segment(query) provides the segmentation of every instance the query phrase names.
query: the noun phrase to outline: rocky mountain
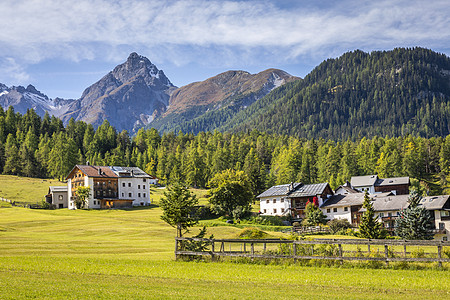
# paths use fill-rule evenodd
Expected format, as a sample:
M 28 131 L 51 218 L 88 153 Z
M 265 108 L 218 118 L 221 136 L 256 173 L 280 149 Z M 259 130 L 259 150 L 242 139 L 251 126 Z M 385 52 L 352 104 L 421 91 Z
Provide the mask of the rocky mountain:
M 100 125 L 105 119 L 118 130 L 126 129 L 130 132 L 147 124 L 164 111 L 169 103 L 169 98 L 172 91 L 176 88 L 165 75 L 163 71 L 160 70 L 145 57 L 131 52 L 126 62 L 117 66 L 100 80 L 89 87 L 84 91 L 80 99 L 70 105 L 70 109 L 61 117 L 65 123 L 72 117 L 76 120 L 81 120 L 94 125 L 96 127 Z
M 166 112 L 147 126 L 163 131 L 181 130 L 184 132 L 190 132 L 197 133 L 201 131 L 213 130 L 224 123 L 238 112 L 244 109 L 276 88 L 289 82 L 295 81 L 300 79 L 281 70 L 273 69 L 269 69 L 256 74 L 251 74 L 244 71 L 228 71 L 203 81 L 190 84 L 175 90 L 172 94 L 169 101 L 169 105 Z
M 26 113 L 27 109 L 33 108 L 39 116 L 43 116 L 47 110 L 52 115 L 59 117 L 67 112 L 71 103 L 72 103 L 76 100 L 69 99 L 62 99 L 60 98 L 50 99 L 44 94 L 39 91 L 32 85 L 28 85 L 27 87 L 19 86 L 8 87 L 5 85 L 0 83 L 0 105 L 4 108 L 11 106 L 13 106 L 16 112 L 20 112 L 22 114 Z

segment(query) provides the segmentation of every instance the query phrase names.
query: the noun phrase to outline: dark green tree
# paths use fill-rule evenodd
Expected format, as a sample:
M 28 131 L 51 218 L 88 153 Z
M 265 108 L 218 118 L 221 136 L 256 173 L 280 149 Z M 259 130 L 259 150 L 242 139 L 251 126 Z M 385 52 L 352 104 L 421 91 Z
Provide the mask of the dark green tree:
M 429 240 L 433 239 L 432 226 L 432 218 L 429 211 L 422 205 L 419 204 L 422 198 L 416 190 L 413 190 L 408 198 L 409 206 L 401 211 L 399 216 L 395 222 L 395 233 L 399 236 L 404 239 L 413 240 Z
M 376 220 L 372 201 L 369 197 L 368 193 L 366 191 L 364 198 L 363 207 L 365 210 L 363 213 L 359 227 L 359 234 L 358 234 L 361 238 L 376 239 L 382 237 L 381 223 Z
M 160 207 L 162 208 L 163 212 L 161 219 L 173 227 L 177 229 L 177 237 L 182 237 L 184 231 L 188 232 L 188 228 L 194 226 L 198 222 L 195 216 L 195 212 L 198 201 L 195 195 L 194 195 L 185 187 L 178 183 L 175 183 L 164 192 L 164 197 L 160 201 Z
M 326 217 L 320 208 L 310 201 L 306 206 L 305 211 L 305 218 L 303 222 L 302 221 L 303 225 L 310 226 L 316 226 L 321 224 L 325 224 L 327 221 Z

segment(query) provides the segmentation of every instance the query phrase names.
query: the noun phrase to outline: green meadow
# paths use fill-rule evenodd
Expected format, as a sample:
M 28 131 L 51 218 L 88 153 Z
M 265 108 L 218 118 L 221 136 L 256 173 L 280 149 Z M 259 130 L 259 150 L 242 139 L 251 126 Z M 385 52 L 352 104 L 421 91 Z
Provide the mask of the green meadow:
M 408 270 L 303 266 L 296 264 L 248 264 L 231 261 L 217 263 L 207 262 L 183 262 L 174 260 L 174 229 L 160 220 L 161 211 L 157 204 L 162 194 L 163 189 L 152 189 L 153 206 L 126 210 L 36 210 L 0 205 L 0 299 L 92 299 L 168 299 L 357 299 L 448 299 L 450 295 L 450 271 L 431 268 L 420 270 Z M 208 228 L 208 233 L 218 238 L 236 238 L 242 229 L 231 226 L 214 226 Z M 267 232 L 273 237 L 282 236 L 281 232 Z M 191 234 L 197 233 L 200 227 L 192 228 Z M 0 190 L 4 190 L 4 181 L 1 177 Z M 206 191 L 196 191 L 200 198 Z

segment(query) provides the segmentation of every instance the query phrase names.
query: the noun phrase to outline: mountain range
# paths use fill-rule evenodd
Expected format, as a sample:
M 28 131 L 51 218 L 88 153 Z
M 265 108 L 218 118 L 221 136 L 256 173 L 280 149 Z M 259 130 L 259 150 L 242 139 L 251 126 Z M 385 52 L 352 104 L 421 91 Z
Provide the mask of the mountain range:
M 66 124 L 72 118 L 76 121 L 80 120 L 91 124 L 97 127 L 106 120 L 119 131 L 124 130 L 135 132 L 145 125 L 155 127 L 159 130 L 173 130 L 178 124 L 173 125 L 173 120 L 189 121 L 211 111 L 230 106 L 244 108 L 282 84 L 298 79 L 281 70 L 271 69 L 254 75 L 243 71 L 229 71 L 218 75 L 202 82 L 196 82 L 180 88 L 175 87 L 166 76 L 163 71 L 158 69 L 149 59 L 136 53 L 131 53 L 126 61 L 116 67 L 97 82 L 86 88 L 79 99 L 50 99 L 31 85 L 26 88 L 21 86 L 10 88 L 0 83 L 0 105 L 5 108 L 12 105 L 17 112 L 25 113 L 27 109 L 32 108 L 42 117 L 46 112 L 59 118 Z
M 200 82 L 195 82 L 179 88 L 175 87 L 165 75 L 145 57 L 132 52 L 127 60 L 84 91 L 80 99 L 50 99 L 31 85 L 27 87 L 10 87 L 0 84 L 0 105 L 5 108 L 11 105 L 19 112 L 23 113 L 29 108 L 33 108 L 42 116 L 46 111 L 60 118 L 66 123 L 72 118 L 90 123 L 97 127 L 106 119 L 119 131 L 125 129 L 132 133 L 143 127 L 153 127 L 161 131 L 179 131 L 197 133 L 201 131 L 247 131 L 256 129 L 264 132 L 310 138 L 341 139 L 380 136 L 420 135 L 425 137 L 450 135 L 450 58 L 446 55 L 422 48 L 397 48 L 390 51 L 375 51 L 368 53 L 359 50 L 348 52 L 337 58 L 325 60 L 303 79 L 291 75 L 281 70 L 271 69 L 255 74 L 242 71 L 228 71 Z

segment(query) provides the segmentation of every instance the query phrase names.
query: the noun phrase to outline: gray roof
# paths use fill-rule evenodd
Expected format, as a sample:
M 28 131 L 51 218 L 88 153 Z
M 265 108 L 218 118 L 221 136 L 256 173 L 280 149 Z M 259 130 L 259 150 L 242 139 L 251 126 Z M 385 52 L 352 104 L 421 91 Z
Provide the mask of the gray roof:
M 446 204 L 450 197 L 450 195 L 441 195 L 437 196 L 432 196 L 424 197 L 421 201 L 420 203 L 425 206 L 426 209 L 431 210 L 438 210 L 443 209 L 445 204 Z
M 356 190 L 349 186 L 343 185 L 341 186 L 339 186 L 335 191 L 335 192 L 339 190 L 341 188 L 348 192 L 349 193 L 360 193 L 360 192 Z
M 377 197 L 373 197 L 373 194 L 371 197 L 373 201 L 373 207 L 375 211 L 397 211 L 408 207 L 409 203 L 408 202 L 409 195 L 385 195 L 377 194 Z M 384 194 L 386 193 L 381 193 Z
M 375 185 L 378 186 L 384 186 L 397 185 L 401 185 L 408 184 L 409 186 L 409 177 L 396 177 L 392 178 L 378 179 Z
M 370 186 L 374 185 L 379 176 L 375 175 L 368 175 L 366 176 L 355 176 L 351 178 L 351 183 L 352 187 Z
M 319 183 L 317 184 L 306 184 L 300 187 L 297 187 L 290 195 L 289 193 L 289 197 L 293 198 L 296 197 L 303 197 L 314 196 L 319 195 L 323 193 L 328 184 L 329 183 Z
M 297 187 L 301 185 L 301 183 L 292 183 L 293 187 L 293 189 L 290 188 L 291 184 L 286 184 L 273 186 L 256 197 L 259 198 L 267 197 L 280 196 L 287 196 L 291 191 L 296 189 Z
M 324 204 L 322 204 L 321 208 L 331 208 L 336 207 L 351 206 L 355 206 L 362 205 L 362 204 L 364 200 L 364 193 L 351 193 L 353 194 L 341 195 L 334 195 L 328 199 L 326 200 Z
M 68 190 L 68 189 L 67 185 L 63 186 L 50 186 L 49 189 L 49 193 L 54 192 L 67 192 Z
M 123 177 L 131 177 L 148 178 L 154 178 L 140 169 L 141 168 L 135 167 L 126 167 L 114 166 L 110 166 L 109 168 L 120 177 L 122 177 L 121 174 L 127 173 L 130 174 Z

